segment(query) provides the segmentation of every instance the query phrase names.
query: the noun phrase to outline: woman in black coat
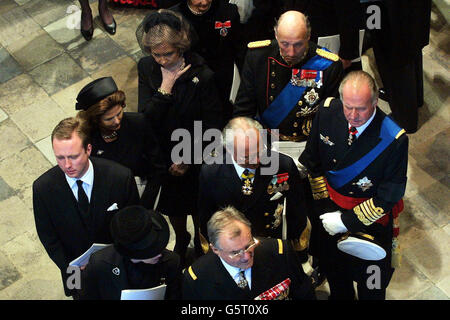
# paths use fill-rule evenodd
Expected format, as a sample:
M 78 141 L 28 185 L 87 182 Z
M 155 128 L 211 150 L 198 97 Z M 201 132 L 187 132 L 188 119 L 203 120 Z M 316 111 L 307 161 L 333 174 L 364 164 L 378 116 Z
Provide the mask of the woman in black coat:
M 76 110 L 80 110 L 77 116 L 87 122 L 90 130 L 90 138 L 92 146 L 92 156 L 108 159 L 117 162 L 130 169 L 136 177 L 146 180 L 146 186 L 141 197 L 141 204 L 148 209 L 152 208 L 159 188 L 161 175 L 165 168 L 163 162 L 159 144 L 147 118 L 140 113 L 132 112 L 124 112 L 126 97 L 124 92 L 118 89 L 112 77 L 106 77 L 97 79 L 86 85 L 80 92 L 77 98 Z
M 198 39 L 192 46 L 192 50 L 202 56 L 205 60 L 209 68 L 215 73 L 216 79 L 216 83 L 224 109 L 224 121 L 226 122 L 232 117 L 232 105 L 229 100 L 233 80 L 234 68 L 235 63 L 240 71 L 245 57 L 246 49 L 246 44 L 243 38 L 243 32 L 238 11 L 237 6 L 226 1 L 218 0 L 208 0 L 204 1 L 194 0 L 185 0 L 170 9 L 181 13 L 185 19 L 189 21 L 195 32 Z
M 191 214 L 194 222 L 195 232 L 194 242 L 197 254 L 201 254 L 200 241 L 198 231 L 197 204 L 198 190 L 198 176 L 202 158 L 200 152 L 193 152 L 202 142 L 202 136 L 194 136 L 194 126 L 197 126 L 195 132 L 202 134 L 206 130 L 212 128 L 221 129 L 222 119 L 221 105 L 213 77 L 213 73 L 205 64 L 203 59 L 198 55 L 189 51 L 190 43 L 190 28 L 180 14 L 167 10 L 161 9 L 149 14 L 140 25 L 136 33 L 143 52 L 151 55 L 141 59 L 138 64 L 139 84 L 139 110 L 148 116 L 160 142 L 167 170 L 163 180 L 158 210 L 169 217 L 176 234 L 176 244 L 174 249 L 180 256 L 183 263 L 191 235 L 186 230 L 187 215 Z M 184 134 L 190 135 L 181 144 L 179 136 Z M 181 146 L 185 147 L 182 155 L 177 151 Z

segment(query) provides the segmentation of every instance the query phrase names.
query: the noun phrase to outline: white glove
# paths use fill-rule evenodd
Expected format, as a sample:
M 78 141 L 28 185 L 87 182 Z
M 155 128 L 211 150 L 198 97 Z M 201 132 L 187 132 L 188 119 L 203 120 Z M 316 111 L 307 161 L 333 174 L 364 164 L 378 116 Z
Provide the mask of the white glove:
M 322 222 L 325 230 L 332 236 L 339 233 L 344 233 L 348 231 L 344 224 L 343 223 L 341 218 L 342 212 L 340 211 L 336 211 L 334 212 L 330 212 L 320 215 L 319 218 L 322 219 Z

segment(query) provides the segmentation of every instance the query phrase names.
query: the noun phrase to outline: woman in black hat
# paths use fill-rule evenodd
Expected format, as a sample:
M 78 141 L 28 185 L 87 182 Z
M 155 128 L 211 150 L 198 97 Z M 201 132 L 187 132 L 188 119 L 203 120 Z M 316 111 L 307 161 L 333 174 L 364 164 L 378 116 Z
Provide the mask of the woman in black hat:
M 154 134 L 149 121 L 144 115 L 134 112 L 124 112 L 126 97 L 124 92 L 118 89 L 112 77 L 106 77 L 97 79 L 86 85 L 80 92 L 77 97 L 76 110 L 80 110 L 76 116 L 88 122 L 92 147 L 91 156 L 109 159 L 119 163 L 132 170 L 133 175 L 147 181 L 145 189 L 141 197 L 141 204 L 149 209 L 153 208 L 153 204 L 159 189 L 161 175 L 165 169 L 157 139 Z
M 222 108 L 214 81 L 213 73 L 205 64 L 203 59 L 198 55 L 189 51 L 191 43 L 191 35 L 189 25 L 179 14 L 166 9 L 161 9 L 149 14 L 140 25 L 136 32 L 138 41 L 144 53 L 150 55 L 140 59 L 138 64 L 139 86 L 139 103 L 138 110 L 145 113 L 150 120 L 160 142 L 166 165 L 167 171 L 163 181 L 158 210 L 169 217 L 176 234 L 176 244 L 174 249 L 180 256 L 183 262 L 191 236 L 186 229 L 187 215 L 191 214 L 194 222 L 195 232 L 194 242 L 197 255 L 202 254 L 198 230 L 197 206 L 198 196 L 198 179 L 199 171 L 202 160 L 202 154 L 197 154 L 195 146 L 202 143 L 202 137 L 194 136 L 194 126 L 201 124 L 201 131 L 199 127 L 195 131 L 202 133 L 208 129 L 213 128 L 222 129 Z M 172 158 L 172 150 L 176 147 L 180 147 L 180 141 L 172 141 L 172 133 L 190 133 L 189 146 L 190 156 L 183 155 L 183 161 Z
M 166 284 L 165 299 L 180 299 L 180 285 L 182 276 L 179 256 L 175 253 L 166 249 L 170 234 L 169 227 L 164 217 L 156 212 L 148 210 L 141 206 L 129 206 L 118 211 L 111 220 L 110 230 L 114 242 L 112 246 L 107 247 L 92 254 L 86 267 L 82 273 L 81 292 L 81 299 L 110 300 L 120 300 L 122 290 L 133 289 L 147 289 Z

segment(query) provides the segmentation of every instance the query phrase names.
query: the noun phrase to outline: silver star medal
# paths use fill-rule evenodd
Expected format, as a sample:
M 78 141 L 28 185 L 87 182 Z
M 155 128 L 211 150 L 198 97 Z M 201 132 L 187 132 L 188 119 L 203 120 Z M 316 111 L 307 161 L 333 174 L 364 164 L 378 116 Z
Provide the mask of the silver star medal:
M 363 177 L 365 178 L 360 179 L 356 184 L 361 188 L 363 192 L 367 190 L 374 185 L 372 183 L 367 177 Z
M 305 94 L 305 99 L 307 103 L 311 106 L 316 103 L 316 102 L 319 98 L 319 96 L 315 89 L 313 89 L 311 90 Z

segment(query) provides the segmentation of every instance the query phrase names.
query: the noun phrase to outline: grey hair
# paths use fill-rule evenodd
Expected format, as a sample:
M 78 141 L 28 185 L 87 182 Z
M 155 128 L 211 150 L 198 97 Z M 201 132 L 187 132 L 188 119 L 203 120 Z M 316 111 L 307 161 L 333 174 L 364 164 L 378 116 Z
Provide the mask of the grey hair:
M 238 131 L 242 132 L 249 133 L 248 129 L 255 129 L 260 133 L 264 129 L 262 125 L 257 121 L 251 118 L 247 117 L 238 117 L 230 120 L 227 124 L 222 131 L 222 142 L 225 147 L 229 150 L 233 150 L 234 146 L 234 139 Z
M 219 237 L 224 231 L 227 227 L 229 232 L 230 230 L 232 238 L 239 236 L 241 233 L 241 229 L 234 223 L 237 221 L 242 223 L 251 229 L 251 222 L 238 210 L 231 206 L 227 206 L 213 214 L 207 224 L 207 231 L 210 242 L 215 248 L 221 249 L 218 243 Z
M 298 11 L 301 15 L 303 19 L 303 21 L 306 27 L 306 38 L 309 38 L 311 34 L 311 25 L 308 16 Z M 277 35 L 278 26 L 285 16 L 288 11 L 284 12 L 286 13 L 281 14 L 279 18 L 276 20 L 274 28 L 275 35 Z
M 343 89 L 346 83 L 349 81 L 357 82 L 359 84 L 365 82 L 367 83 L 371 92 L 371 100 L 372 104 L 376 104 L 378 97 L 378 89 L 376 83 L 374 79 L 370 74 L 366 72 L 361 70 L 356 70 L 358 71 L 353 71 L 347 74 L 341 82 L 339 86 L 339 92 L 341 101 L 343 101 Z

